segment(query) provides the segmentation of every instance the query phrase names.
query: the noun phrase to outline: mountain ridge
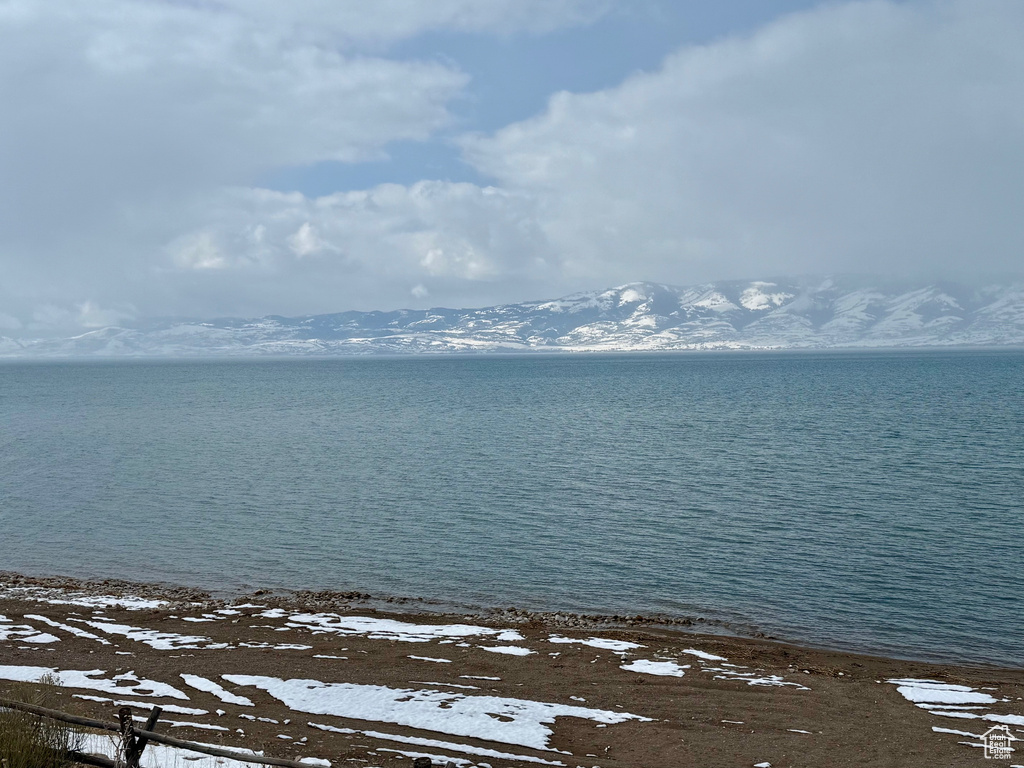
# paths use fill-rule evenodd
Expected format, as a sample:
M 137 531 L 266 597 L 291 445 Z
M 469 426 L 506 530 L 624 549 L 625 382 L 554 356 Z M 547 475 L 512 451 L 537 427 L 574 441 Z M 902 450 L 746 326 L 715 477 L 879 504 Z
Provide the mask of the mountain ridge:
M 824 349 L 959 346 L 1008 346 L 1024 344 L 1024 282 L 973 287 L 953 282 L 910 283 L 879 279 L 832 276 L 828 277 L 722 281 L 686 286 L 637 281 L 604 290 L 579 292 L 559 298 L 468 309 L 445 308 L 356 311 L 288 317 L 153 320 L 133 326 L 109 326 L 62 339 L 0 339 L 0 357 L 177 357 L 253 355 L 346 355 L 477 352 L 610 352 L 733 349 Z

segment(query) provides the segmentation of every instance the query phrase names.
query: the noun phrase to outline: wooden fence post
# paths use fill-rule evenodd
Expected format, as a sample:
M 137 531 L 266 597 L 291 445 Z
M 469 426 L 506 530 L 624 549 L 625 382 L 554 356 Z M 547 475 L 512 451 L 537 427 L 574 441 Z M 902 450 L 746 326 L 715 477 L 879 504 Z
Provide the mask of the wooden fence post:
M 144 726 L 143 731 L 148 732 L 154 731 L 157 722 L 162 712 L 162 708 L 158 706 L 154 705 Z M 138 738 L 136 747 L 138 755 L 140 759 L 145 748 L 149 742 L 149 738 L 143 735 Z
M 121 707 L 118 712 L 120 726 L 121 742 L 117 762 L 118 767 L 131 768 L 139 768 L 139 753 L 132 716 L 132 711 L 130 707 Z

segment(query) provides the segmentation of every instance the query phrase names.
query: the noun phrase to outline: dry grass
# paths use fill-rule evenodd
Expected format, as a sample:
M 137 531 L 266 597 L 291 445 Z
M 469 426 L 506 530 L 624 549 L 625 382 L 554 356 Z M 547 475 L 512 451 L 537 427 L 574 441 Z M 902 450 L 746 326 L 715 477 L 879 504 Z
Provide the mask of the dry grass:
M 0 767 L 5 768 L 65 768 L 73 765 L 67 758 L 68 750 L 76 749 L 81 741 L 80 734 L 68 724 L 16 710 L 0 708 Z M 7 698 L 50 708 L 58 708 L 57 680 L 48 674 L 36 684 L 19 684 L 11 687 L 5 694 Z

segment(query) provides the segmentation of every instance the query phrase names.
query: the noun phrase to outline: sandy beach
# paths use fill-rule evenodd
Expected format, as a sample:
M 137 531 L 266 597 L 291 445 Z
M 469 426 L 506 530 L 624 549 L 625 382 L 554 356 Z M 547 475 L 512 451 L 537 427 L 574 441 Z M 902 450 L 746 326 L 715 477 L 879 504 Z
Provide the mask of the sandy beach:
M 64 710 L 112 721 L 117 707 L 128 701 L 143 716 L 154 703 L 165 708 L 159 729 L 183 738 L 338 766 L 411 766 L 413 757 L 428 755 L 436 765 L 636 767 L 649 766 L 976 766 L 985 764 L 985 734 L 996 727 L 1024 740 L 1024 670 L 932 664 L 797 647 L 770 641 L 699 634 L 675 628 L 569 615 L 537 615 L 512 610 L 445 616 L 413 601 L 389 603 L 356 593 L 251 594 L 224 601 L 194 589 L 2 574 L 0 578 L 0 691 L 53 670 L 61 679 Z M 179 765 L 218 765 L 180 752 Z M 1024 749 L 1018 749 L 1003 765 L 1024 764 Z

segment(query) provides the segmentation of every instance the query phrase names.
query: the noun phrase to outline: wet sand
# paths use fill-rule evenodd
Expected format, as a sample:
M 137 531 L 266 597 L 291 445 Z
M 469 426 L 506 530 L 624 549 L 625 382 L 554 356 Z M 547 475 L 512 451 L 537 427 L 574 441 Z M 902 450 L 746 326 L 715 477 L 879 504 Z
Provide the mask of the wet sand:
M 413 755 L 428 754 L 437 765 L 532 766 L 548 764 L 607 768 L 657 766 L 984 766 L 982 735 L 992 727 L 1005 727 L 1024 740 L 1024 670 L 916 662 L 797 647 L 767 640 L 726 637 L 620 620 L 506 611 L 446 616 L 413 601 L 388 603 L 356 593 L 253 594 L 222 601 L 195 589 L 125 583 L 30 578 L 0 573 L 0 696 L 16 680 L 50 669 L 60 673 L 65 710 L 112 720 L 119 701 L 137 702 L 138 715 L 154 703 L 167 707 L 159 728 L 181 738 L 260 750 L 276 756 L 320 758 L 336 766 L 411 766 Z M 996 765 L 1024 765 L 1024 747 Z

